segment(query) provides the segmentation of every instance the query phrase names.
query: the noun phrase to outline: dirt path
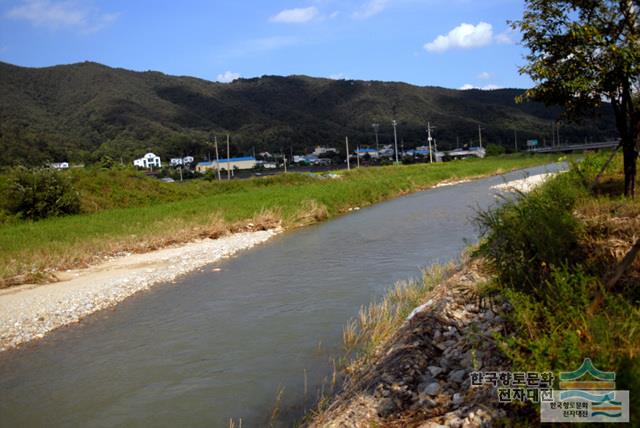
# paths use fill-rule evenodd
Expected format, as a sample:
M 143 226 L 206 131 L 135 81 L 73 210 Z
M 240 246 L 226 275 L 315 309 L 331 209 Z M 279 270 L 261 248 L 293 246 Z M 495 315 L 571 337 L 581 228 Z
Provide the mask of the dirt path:
M 0 291 L 0 352 L 42 337 L 56 328 L 76 322 L 97 311 L 116 305 L 132 295 L 157 284 L 169 282 L 184 274 L 266 241 L 281 230 L 268 230 L 233 234 L 217 239 L 206 239 L 175 247 L 167 248 L 147 253 L 127 255 L 113 258 L 104 263 L 84 269 L 63 272 L 58 275 L 60 282 L 42 285 L 29 284 L 11 288 Z

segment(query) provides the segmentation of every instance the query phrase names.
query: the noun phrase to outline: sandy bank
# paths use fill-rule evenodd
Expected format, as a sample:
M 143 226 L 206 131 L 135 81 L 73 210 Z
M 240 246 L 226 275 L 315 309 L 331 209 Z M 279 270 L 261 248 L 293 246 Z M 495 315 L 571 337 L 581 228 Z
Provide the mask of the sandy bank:
M 542 184 L 556 173 L 546 173 L 544 174 L 540 174 L 527 177 L 522 179 L 506 182 L 498 185 L 492 186 L 492 189 L 511 192 L 518 192 L 527 193 L 533 190 Z
M 233 234 L 217 239 L 206 239 L 175 247 L 167 248 L 147 253 L 128 255 L 113 258 L 106 262 L 89 268 L 64 272 L 59 275 L 60 282 L 43 285 L 24 285 L 0 291 L 0 352 L 26 342 L 43 337 L 47 333 L 59 327 L 73 323 L 97 311 L 113 306 L 136 293 L 149 288 L 154 285 L 171 281 L 184 274 L 254 246 L 273 237 L 280 230 L 268 230 Z

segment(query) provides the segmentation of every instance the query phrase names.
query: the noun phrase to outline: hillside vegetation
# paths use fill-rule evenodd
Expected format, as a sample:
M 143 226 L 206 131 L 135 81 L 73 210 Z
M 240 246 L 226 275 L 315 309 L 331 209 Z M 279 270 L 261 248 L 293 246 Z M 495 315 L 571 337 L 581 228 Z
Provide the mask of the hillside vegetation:
M 128 162 L 149 150 L 159 154 L 165 160 L 172 156 L 191 155 L 202 158 L 213 151 L 207 141 L 212 132 L 220 136 L 229 132 L 232 138 L 232 154 L 250 154 L 252 150 L 276 152 L 301 152 L 317 145 L 328 145 L 341 148 L 347 134 L 353 146 L 376 144 L 371 122 L 380 123 L 380 143 L 393 142 L 392 118 L 398 120 L 398 142 L 408 147 L 425 144 L 427 120 L 438 127 L 435 136 L 441 149 L 478 141 L 478 124 L 483 127 L 484 141 L 512 148 L 516 129 L 521 149 L 528 137 L 551 142 L 552 122 L 559 117 L 560 110 L 534 103 L 516 104 L 515 99 L 523 90 L 460 91 L 434 87 L 421 87 L 400 83 L 322 79 L 300 76 L 241 79 L 224 84 L 188 77 L 175 77 L 156 72 L 137 72 L 86 62 L 45 68 L 24 68 L 0 62 L 0 161 L 2 165 L 21 163 L 35 164 L 52 161 L 93 162 L 104 156 Z M 560 131 L 562 140 L 582 141 L 586 138 L 599 139 L 617 136 L 608 107 L 599 123 L 563 124 Z

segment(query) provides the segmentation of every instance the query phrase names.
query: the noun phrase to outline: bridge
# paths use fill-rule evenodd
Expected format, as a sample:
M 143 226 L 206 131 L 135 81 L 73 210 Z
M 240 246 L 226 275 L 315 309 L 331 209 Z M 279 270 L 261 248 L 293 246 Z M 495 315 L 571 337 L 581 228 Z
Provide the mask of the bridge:
M 579 144 L 560 145 L 556 146 L 541 147 L 529 149 L 526 152 L 535 153 L 567 153 L 579 151 L 596 150 L 606 149 L 611 148 L 615 148 L 619 143 L 619 141 L 607 141 L 603 142 L 598 142 Z

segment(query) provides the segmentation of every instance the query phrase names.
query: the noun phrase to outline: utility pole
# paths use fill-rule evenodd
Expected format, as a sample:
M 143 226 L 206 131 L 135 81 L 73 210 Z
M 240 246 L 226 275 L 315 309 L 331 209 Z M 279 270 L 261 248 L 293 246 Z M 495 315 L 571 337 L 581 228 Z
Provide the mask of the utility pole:
M 432 128 L 430 124 L 430 122 L 428 122 L 427 132 L 428 138 L 429 153 L 430 163 L 433 163 L 433 144 L 432 146 L 433 139 L 431 133 Z
M 360 168 L 360 148 L 358 144 L 356 152 L 357 168 Z
M 480 125 L 478 125 L 479 139 L 479 147 L 482 148 L 482 129 Z
M 215 149 L 216 161 L 216 168 L 218 181 L 221 181 L 220 167 L 219 160 L 219 153 L 218 149 L 217 136 L 214 136 Z
M 284 170 L 285 175 L 287 172 L 287 159 L 285 154 L 284 156 L 284 151 L 282 151 L 283 162 Z
M 392 122 L 394 130 L 394 134 L 395 150 L 394 149 L 395 155 L 396 165 L 399 163 L 398 156 L 397 134 L 396 128 L 397 124 L 396 120 L 393 120 Z
M 373 123 L 372 126 L 374 130 L 375 134 L 376 144 L 376 149 L 379 154 L 379 140 L 378 136 L 379 130 L 379 124 L 377 123 Z
M 347 166 L 348 170 L 350 170 L 349 147 L 349 142 L 348 137 L 345 137 L 346 150 L 346 154 Z
M 227 134 L 227 177 L 229 181 L 231 177 L 230 160 L 230 151 L 229 134 Z

